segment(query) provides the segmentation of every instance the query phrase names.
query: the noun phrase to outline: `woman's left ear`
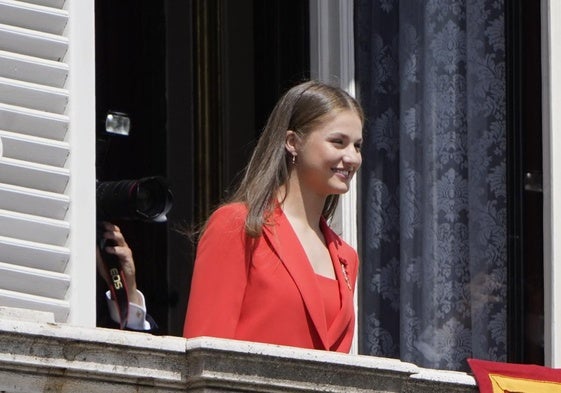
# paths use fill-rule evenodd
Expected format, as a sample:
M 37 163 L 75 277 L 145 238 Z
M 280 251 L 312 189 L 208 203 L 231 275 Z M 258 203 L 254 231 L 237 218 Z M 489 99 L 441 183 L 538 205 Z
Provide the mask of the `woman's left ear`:
M 297 152 L 299 137 L 297 133 L 291 130 L 287 130 L 286 133 L 285 143 L 285 147 L 289 154 L 295 155 Z

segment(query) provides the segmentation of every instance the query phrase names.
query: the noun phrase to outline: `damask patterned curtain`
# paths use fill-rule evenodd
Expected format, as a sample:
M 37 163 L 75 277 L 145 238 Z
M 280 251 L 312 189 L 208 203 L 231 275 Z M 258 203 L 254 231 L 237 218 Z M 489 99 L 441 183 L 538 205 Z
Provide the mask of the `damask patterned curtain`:
M 359 322 L 360 350 L 365 354 L 398 358 L 428 368 L 467 370 L 466 357 L 506 361 L 506 173 L 504 0 L 355 0 L 355 35 L 358 95 L 368 117 L 361 173 L 362 266 Z

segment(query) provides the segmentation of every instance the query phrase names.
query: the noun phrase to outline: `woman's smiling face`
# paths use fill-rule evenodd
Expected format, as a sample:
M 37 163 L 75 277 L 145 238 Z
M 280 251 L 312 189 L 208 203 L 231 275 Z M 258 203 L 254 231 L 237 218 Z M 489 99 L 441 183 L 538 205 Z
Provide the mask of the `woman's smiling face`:
M 328 118 L 317 127 L 304 136 L 295 146 L 295 151 L 297 155 L 294 173 L 297 177 L 302 191 L 307 190 L 321 196 L 326 196 L 334 194 L 342 194 L 348 191 L 350 186 L 350 181 L 360 166 L 362 161 L 361 152 L 363 123 L 357 113 L 352 110 L 343 110 Z

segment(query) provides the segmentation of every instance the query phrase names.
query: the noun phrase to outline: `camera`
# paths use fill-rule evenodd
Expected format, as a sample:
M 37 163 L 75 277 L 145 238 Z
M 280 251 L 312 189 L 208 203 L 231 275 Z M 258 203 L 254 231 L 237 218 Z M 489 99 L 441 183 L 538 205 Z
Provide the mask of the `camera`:
M 96 191 L 96 199 L 99 219 L 104 220 L 122 219 L 129 220 L 136 220 L 148 222 L 165 222 L 167 219 L 166 215 L 172 207 L 173 199 L 172 193 L 164 179 L 158 176 L 152 176 L 139 179 L 97 182 Z
M 112 299 L 115 299 L 120 319 L 119 325 L 121 329 L 125 328 L 129 310 L 129 303 L 126 285 L 126 279 L 117 256 L 106 252 L 105 249 L 106 245 L 115 245 L 112 240 L 104 239 L 102 235 L 103 230 L 102 221 L 115 219 L 134 220 L 149 222 L 165 222 L 167 219 L 166 215 L 172 207 L 172 194 L 165 181 L 162 177 L 155 176 L 129 180 L 107 181 L 97 181 L 96 190 L 96 199 L 98 220 L 96 237 L 105 270 L 110 279 L 109 288 L 111 292 Z

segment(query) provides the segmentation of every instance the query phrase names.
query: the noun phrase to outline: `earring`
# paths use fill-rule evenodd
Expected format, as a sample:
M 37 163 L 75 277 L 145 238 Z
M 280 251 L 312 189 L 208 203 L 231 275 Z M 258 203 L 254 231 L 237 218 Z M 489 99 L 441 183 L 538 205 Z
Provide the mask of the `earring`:
M 292 162 L 291 160 L 292 165 L 296 165 L 296 154 L 293 154 L 292 157 Z

